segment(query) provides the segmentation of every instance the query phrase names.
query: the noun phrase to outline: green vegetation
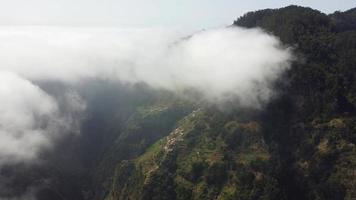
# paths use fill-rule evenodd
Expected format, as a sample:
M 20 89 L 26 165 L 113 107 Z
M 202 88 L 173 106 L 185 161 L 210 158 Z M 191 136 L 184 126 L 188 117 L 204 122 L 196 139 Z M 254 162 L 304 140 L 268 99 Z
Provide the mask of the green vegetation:
M 283 190 L 289 199 L 355 199 L 355 183 L 349 180 L 355 180 L 354 168 L 355 150 L 355 135 L 354 131 L 355 111 L 356 60 L 355 9 L 344 12 L 339 12 L 329 15 L 324 14 L 312 9 L 295 6 L 291 6 L 275 10 L 265 10 L 248 13 L 233 23 L 236 25 L 250 27 L 258 26 L 276 35 L 286 44 L 293 46 L 299 60 L 294 63 L 292 69 L 286 74 L 285 79 L 290 83 L 286 84 L 279 84 L 281 91 L 281 97 L 269 105 L 262 119 L 262 126 L 265 130 L 265 137 L 268 144 L 273 144 L 274 150 L 272 154 L 277 157 L 282 166 L 278 178 Z
M 155 102 L 146 106 L 140 106 L 128 121 L 126 127 L 113 148 L 110 160 L 116 160 L 117 165 L 111 183 L 105 196 L 106 200 L 239 200 L 266 199 L 290 200 L 311 199 L 335 200 L 342 199 L 351 200 L 356 199 L 356 134 L 356 40 L 355 9 L 327 15 L 313 9 L 294 6 L 284 8 L 263 10 L 248 13 L 235 21 L 234 25 L 250 28 L 259 27 L 279 37 L 284 44 L 292 46 L 297 58 L 292 67 L 276 85 L 280 95 L 267 105 L 264 111 L 245 111 L 231 109 L 228 113 L 204 106 L 186 109 L 187 103 L 179 103 L 171 99 Z M 134 152 L 131 156 L 122 156 L 120 152 L 127 154 Z
M 176 128 L 166 137 L 160 140 L 146 150 L 146 152 L 134 160 L 121 162 L 116 171 L 111 192 L 108 199 L 222 199 L 232 199 L 264 195 L 271 195 L 264 192 L 264 186 L 274 181 L 268 169 L 270 157 L 268 148 L 264 143 L 263 138 L 256 122 L 238 123 L 236 130 L 228 129 L 232 122 L 226 122 L 224 118 L 221 113 L 212 114 L 202 110 L 196 110 L 181 120 Z M 246 138 L 241 144 L 229 144 L 232 135 L 239 135 Z M 130 163 L 130 172 L 123 170 L 128 164 Z M 126 174 L 133 174 L 126 179 L 120 180 Z M 136 189 L 133 193 L 130 185 L 135 185 Z M 254 189 L 255 193 L 250 193 L 248 189 Z

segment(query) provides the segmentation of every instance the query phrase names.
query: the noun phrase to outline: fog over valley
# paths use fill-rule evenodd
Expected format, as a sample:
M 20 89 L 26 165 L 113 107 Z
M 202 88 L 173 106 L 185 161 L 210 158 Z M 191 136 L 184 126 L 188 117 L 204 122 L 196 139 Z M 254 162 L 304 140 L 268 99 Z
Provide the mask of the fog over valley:
M 189 5 L 184 1 L 176 4 L 160 2 L 150 6 L 141 2 L 122 4 L 121 15 L 111 11 L 120 4 L 109 1 L 102 3 L 91 0 L 86 4 L 78 2 L 69 7 L 70 1 L 52 3 L 36 0 L 35 5 L 44 9 L 44 13 L 33 14 L 36 8 L 26 3 L 10 16 L 8 11 L 0 14 L 0 54 L 0 200 L 235 200 L 239 199 L 290 200 L 352 200 L 356 198 L 355 178 L 356 154 L 355 138 L 356 106 L 356 70 L 355 66 L 356 38 L 355 9 L 325 14 L 315 9 L 293 5 L 281 8 L 252 11 L 232 19 L 228 25 L 221 25 L 220 21 L 231 14 L 230 1 L 219 4 L 208 1 L 198 8 L 210 10 L 226 10 L 225 15 L 219 16 L 212 11 L 205 21 L 212 28 L 190 27 L 201 19 L 177 26 L 183 19 L 178 12 Z M 125 6 L 138 8 L 131 15 L 136 17 L 115 21 L 115 16 L 125 16 Z M 184 19 L 198 9 L 196 2 L 191 4 Z M 161 11 L 161 6 L 168 17 L 152 15 L 152 11 Z M 52 6 L 68 10 L 50 14 Z M 170 18 L 173 26 L 152 26 L 152 24 L 165 24 Z M 136 16 L 140 11 L 145 17 L 138 24 Z M 78 5 L 83 5 L 83 13 L 74 13 Z M 68 25 L 67 20 L 74 14 L 78 17 Z M 321 6 L 321 10 L 329 10 L 332 3 Z M 177 7 L 177 12 L 169 14 L 170 7 Z M 90 26 L 76 24 L 85 19 Z M 96 21 L 88 22 L 96 16 L 103 16 Z M 122 21 L 132 26 L 118 26 Z M 254 8 L 265 7 L 262 2 Z M 91 8 L 99 12 L 91 15 Z M 268 4 L 276 8 L 276 2 Z M 301 5 L 310 4 L 302 0 Z M 28 21 L 22 18 L 28 14 Z

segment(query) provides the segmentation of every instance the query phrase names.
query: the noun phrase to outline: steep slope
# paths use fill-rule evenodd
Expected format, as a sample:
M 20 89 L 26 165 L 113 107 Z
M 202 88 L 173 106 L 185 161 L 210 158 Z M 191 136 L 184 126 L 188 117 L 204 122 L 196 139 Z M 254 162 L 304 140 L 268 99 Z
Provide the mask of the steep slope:
M 252 27 L 259 26 L 279 36 L 285 43 L 295 46 L 295 50 L 299 57 L 300 62 L 295 63 L 286 78 L 290 84 L 284 88 L 283 96 L 277 101 L 273 102 L 266 111 L 266 118 L 262 122 L 266 123 L 267 137 L 278 145 L 282 166 L 281 180 L 290 199 L 294 196 L 299 196 L 304 199 L 355 199 L 355 176 L 354 171 L 355 165 L 355 138 L 354 129 L 355 111 L 354 94 L 356 63 L 354 58 L 355 52 L 355 32 L 349 30 L 344 32 L 339 29 L 339 23 L 345 23 L 352 27 L 349 21 L 334 21 L 333 18 L 314 10 L 293 6 L 287 8 L 271 11 L 261 11 L 247 14 L 234 23 L 238 25 Z
M 293 47 L 297 58 L 292 68 L 276 86 L 280 93 L 278 97 L 267 105 L 263 111 L 232 110 L 225 112 L 205 106 L 196 106 L 196 110 L 177 123 L 168 136 L 158 141 L 139 157 L 120 162 L 116 168 L 112 183 L 106 196 L 106 200 L 173 199 L 292 199 L 356 199 L 356 150 L 355 145 L 356 93 L 356 34 L 353 23 L 338 16 L 336 21 L 334 15 L 329 16 L 313 9 L 294 6 L 284 8 L 263 10 L 248 13 L 235 21 L 234 25 L 250 28 L 259 27 L 281 38 L 284 43 Z M 353 10 L 338 15 L 348 15 Z
M 268 198 L 278 198 L 278 193 L 273 190 L 276 186 L 277 181 L 271 176 L 271 157 L 268 146 L 265 144 L 259 123 L 245 119 L 240 119 L 235 115 L 227 116 L 223 114 L 199 109 L 194 111 L 179 122 L 170 135 L 158 141 L 142 155 L 131 161 L 124 161 L 118 166 L 113 183 L 111 195 L 108 199 L 224 199 L 251 198 L 263 197 Z
M 148 147 L 156 141 L 165 136 L 172 130 L 176 122 L 178 121 L 193 109 L 193 105 L 178 99 L 170 94 L 165 94 L 161 93 L 155 101 L 148 102 L 135 108 L 134 112 L 130 115 L 124 123 L 121 129 L 117 131 L 121 134 L 117 134 L 117 137 L 113 138 L 110 144 L 105 146 L 107 147 L 102 153 L 100 159 L 96 162 L 97 164 L 93 171 L 92 175 L 94 179 L 93 183 L 96 193 L 93 198 L 102 199 L 106 192 L 107 185 L 110 184 L 110 178 L 114 172 L 115 166 L 120 161 L 134 158 L 143 153 L 147 147 Z M 114 131 L 110 127 L 109 130 Z

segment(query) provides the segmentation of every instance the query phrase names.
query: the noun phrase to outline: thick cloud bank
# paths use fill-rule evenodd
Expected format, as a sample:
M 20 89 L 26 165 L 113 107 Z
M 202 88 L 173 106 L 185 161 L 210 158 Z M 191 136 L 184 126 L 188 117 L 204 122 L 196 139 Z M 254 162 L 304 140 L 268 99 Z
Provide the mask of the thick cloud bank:
M 189 89 L 194 89 L 201 93 L 202 97 L 212 102 L 229 100 L 233 98 L 238 99 L 243 106 L 258 106 L 261 101 L 268 101 L 273 91 L 270 85 L 288 66 L 288 62 L 291 58 L 290 52 L 282 47 L 278 39 L 257 29 L 225 28 L 199 32 L 188 37 L 183 34 L 172 31 L 144 29 L 74 29 L 37 27 L 15 28 L 4 27 L 0 29 L 0 68 L 12 71 L 32 80 L 40 80 L 44 79 L 74 82 L 86 78 L 102 78 L 115 79 L 131 83 L 143 82 L 153 87 L 166 89 L 174 91 L 183 91 Z
M 214 103 L 235 100 L 242 106 L 249 107 L 258 107 L 263 103 L 269 100 L 273 94 L 273 89 L 271 85 L 288 66 L 292 56 L 289 50 L 283 47 L 278 39 L 258 29 L 226 28 L 198 32 L 189 36 L 175 31 L 144 29 L 91 29 L 28 27 L 0 27 L 0 164 L 30 160 L 36 158 L 41 149 L 51 145 L 53 138 L 58 136 L 60 131 L 68 131 L 70 126 L 76 119 L 70 114 L 61 112 L 63 105 L 71 112 L 79 113 L 85 109 L 83 101 L 75 93 L 63 95 L 60 104 L 57 98 L 52 97 L 33 83 L 47 81 L 56 81 L 72 84 L 90 78 L 111 79 L 133 84 L 142 82 L 154 88 L 168 90 L 180 93 L 187 91 L 195 91 L 201 98 Z

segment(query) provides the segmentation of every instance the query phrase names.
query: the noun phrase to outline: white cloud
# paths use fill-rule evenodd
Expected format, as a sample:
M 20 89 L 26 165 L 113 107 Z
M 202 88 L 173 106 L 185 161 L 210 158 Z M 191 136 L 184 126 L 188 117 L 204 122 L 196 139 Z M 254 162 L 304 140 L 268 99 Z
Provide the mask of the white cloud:
M 11 72 L 5 71 L 0 71 L 0 159 L 0 165 L 29 161 L 36 159 L 40 151 L 51 146 L 54 139 L 64 132 L 69 130 L 75 126 L 70 125 L 74 120 L 71 119 L 68 111 L 65 115 L 61 114 L 55 99 L 50 96 L 38 87 L 29 81 Z M 70 105 L 77 105 L 79 101 L 70 97 L 66 102 Z M 77 106 L 72 110 L 84 109 L 83 106 Z
M 270 83 L 279 77 L 280 73 L 289 67 L 289 62 L 292 56 L 289 50 L 282 47 L 278 39 L 258 29 L 224 28 L 199 32 L 188 38 L 183 38 L 184 34 L 173 31 L 146 29 L 83 29 L 32 27 L 22 28 L 5 28 L 0 29 L 0 68 L 13 71 L 31 80 L 56 80 L 68 82 L 75 82 L 87 78 L 102 78 L 115 79 L 131 83 L 144 82 L 153 87 L 177 91 L 189 89 L 194 89 L 201 93 L 202 97 L 213 102 L 221 102 L 233 99 L 239 99 L 242 106 L 258 106 L 269 99 L 273 93 Z
M 0 74 L 0 154 L 0 164 L 6 162 L 13 162 L 31 159 L 35 158 L 40 148 L 47 146 L 50 142 L 46 133 L 46 128 L 52 123 L 51 121 L 58 109 L 55 101 L 39 88 L 28 81 L 10 72 L 1 71 Z

